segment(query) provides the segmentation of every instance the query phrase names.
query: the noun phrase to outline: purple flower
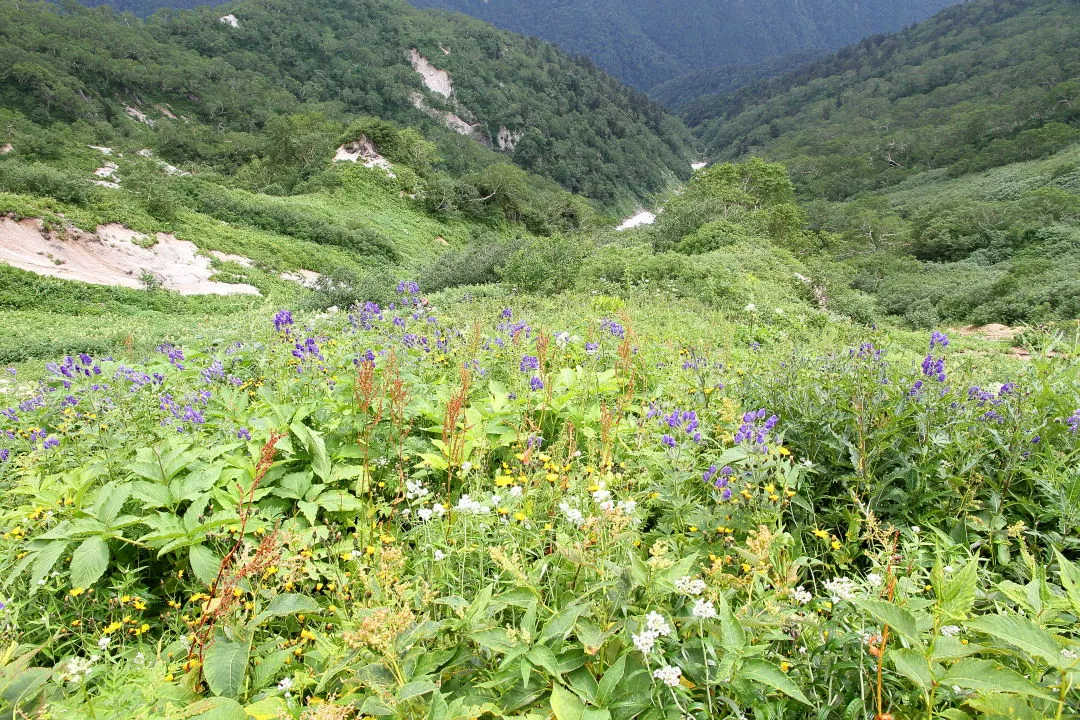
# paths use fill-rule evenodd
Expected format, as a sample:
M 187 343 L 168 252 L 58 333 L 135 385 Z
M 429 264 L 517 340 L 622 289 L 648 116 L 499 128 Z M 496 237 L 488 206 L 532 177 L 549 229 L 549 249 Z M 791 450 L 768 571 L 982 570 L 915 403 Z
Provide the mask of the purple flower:
M 501 316 L 505 319 L 509 320 L 512 316 L 512 311 L 509 307 L 502 309 Z
M 929 348 L 931 351 L 936 347 L 941 347 L 943 348 L 948 346 L 950 341 L 948 337 L 942 333 L 934 331 L 931 336 Z
M 237 438 L 249 441 L 251 440 L 251 435 L 248 429 L 244 427 L 237 428 L 236 434 Z
M 281 309 L 275 314 L 273 322 L 276 332 L 288 334 L 289 332 L 289 328 L 295 324 L 290 310 Z
M 10 450 L 6 448 L 0 448 L 0 462 L 7 462 L 10 456 Z
M 1080 409 L 1076 409 L 1070 417 L 1066 419 L 1066 424 L 1068 424 L 1070 428 L 1070 432 L 1075 433 L 1080 429 Z
M 216 380 L 223 380 L 225 376 L 223 363 L 219 360 L 214 360 L 210 366 L 202 370 L 202 375 L 204 382 L 211 383 Z
M 676 443 L 675 438 L 668 434 L 664 434 L 661 439 L 661 443 L 666 446 L 672 448 L 676 447 Z
M 591 355 L 597 353 L 599 346 L 599 344 L 595 342 L 586 342 L 585 347 L 586 353 Z
M 619 339 L 623 339 L 625 336 L 625 330 L 622 325 L 612 319 L 604 318 L 601 322 L 601 328 L 606 330 L 613 336 Z
M 539 376 L 533 376 L 530 381 L 530 388 L 534 391 L 538 391 L 544 389 L 544 384 L 542 380 Z
M 54 436 L 50 436 L 44 440 L 43 447 L 45 449 L 49 449 L 53 448 L 58 447 L 60 443 L 59 439 Z
M 539 369 L 539 361 L 537 357 L 528 355 L 523 356 L 519 364 L 519 368 L 522 373 L 532 372 Z
M 397 293 L 405 295 L 415 295 L 420 293 L 419 285 L 415 281 L 407 280 L 401 280 L 397 286 Z

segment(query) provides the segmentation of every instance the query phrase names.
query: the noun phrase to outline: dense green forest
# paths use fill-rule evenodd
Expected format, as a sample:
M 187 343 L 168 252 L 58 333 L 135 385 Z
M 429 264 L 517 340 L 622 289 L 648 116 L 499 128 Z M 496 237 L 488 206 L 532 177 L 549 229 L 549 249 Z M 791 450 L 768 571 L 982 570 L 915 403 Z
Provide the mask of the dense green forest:
M 575 54 L 583 54 L 625 82 L 644 89 L 686 73 L 712 67 L 754 63 L 806 49 L 833 49 L 875 33 L 897 30 L 925 18 L 956 0 L 765 0 L 760 2 L 696 0 L 680 2 L 649 0 L 413 0 L 420 7 L 439 7 L 470 14 L 505 28 L 539 36 Z
M 805 203 L 811 226 L 834 234 L 820 249 L 848 269 L 843 282 L 874 294 L 881 310 L 925 327 L 944 320 L 1020 323 L 1077 315 L 1080 259 L 1080 178 L 1076 154 L 1080 117 L 1080 5 L 1072 2 L 977 1 L 943 11 L 933 19 L 897 34 L 870 38 L 822 59 L 726 95 L 707 97 L 685 104 L 680 110 L 715 161 L 755 155 L 786 164 Z
M 252 2 L 164 14 L 144 23 L 115 15 L 108 9 L 6 1 L 0 6 L 6 20 L 0 30 L 0 98 L 39 122 L 60 121 L 112 122 L 129 105 L 149 115 L 159 131 L 161 154 L 173 163 L 198 162 L 233 168 L 252 154 L 243 134 L 266 128 L 273 117 L 304 109 L 320 111 L 335 122 L 366 113 L 420 128 L 436 140 L 443 164 L 454 171 L 508 159 L 527 170 L 554 180 L 567 189 L 608 205 L 629 205 L 663 191 L 688 174 L 692 140 L 685 128 L 642 94 L 625 87 L 587 63 L 575 62 L 548 44 L 496 30 L 475 20 L 416 10 L 397 0 L 274 2 Z M 448 71 L 446 95 L 428 91 L 407 56 L 413 48 L 430 60 L 433 71 Z M 218 19 L 227 11 L 237 17 L 236 26 Z M 175 120 L 154 108 L 166 104 Z M 182 118 L 194 116 L 203 122 L 191 125 Z M 450 123 L 467 136 L 449 132 Z

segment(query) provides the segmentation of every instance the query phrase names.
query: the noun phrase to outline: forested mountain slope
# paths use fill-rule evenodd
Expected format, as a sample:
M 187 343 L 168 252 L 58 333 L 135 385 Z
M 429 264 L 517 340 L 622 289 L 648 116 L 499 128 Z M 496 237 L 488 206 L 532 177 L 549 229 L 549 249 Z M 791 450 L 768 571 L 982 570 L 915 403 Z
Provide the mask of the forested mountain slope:
M 168 103 L 176 116 L 193 116 L 229 132 L 260 129 L 273 114 L 323 102 L 326 114 L 344 119 L 355 114 L 370 114 L 425 129 L 440 138 L 440 151 L 448 165 L 461 169 L 477 162 L 498 162 L 499 155 L 484 152 L 490 146 L 521 167 L 557 181 L 567 189 L 606 203 L 632 203 L 666 188 L 689 172 L 691 138 L 685 128 L 642 94 L 542 42 L 500 31 L 474 20 L 417 10 L 399 0 L 322 0 L 242 2 L 223 7 L 172 12 L 143 23 L 121 19 L 107 10 L 4 0 L 0 5 L 5 21 L 0 28 L 0 97 L 11 103 L 29 97 L 27 112 L 41 119 L 108 121 L 118 108 L 132 106 L 171 127 L 178 144 L 203 143 L 207 138 L 187 139 L 194 129 L 153 109 L 154 104 Z
M 893 31 L 922 19 L 951 4 L 955 0 L 763 0 L 754 3 L 743 0 L 553 0 L 413 0 L 420 7 L 440 7 L 470 14 L 500 26 L 546 39 L 573 53 L 587 55 L 603 68 L 632 85 L 645 89 L 683 73 L 716 66 L 754 63 L 804 49 L 833 49 L 875 33 Z
M 801 184 L 835 200 L 859 191 L 887 186 L 928 168 L 947 168 L 954 176 L 1015 161 L 1031 160 L 1056 151 L 1080 137 L 1080 52 L 1080 3 L 1049 0 L 980 0 L 949 9 L 930 20 L 898 34 L 871 38 L 779 78 L 762 82 L 729 95 L 701 99 L 682 107 L 682 114 L 706 144 L 708 153 L 718 159 L 758 153 L 788 163 Z

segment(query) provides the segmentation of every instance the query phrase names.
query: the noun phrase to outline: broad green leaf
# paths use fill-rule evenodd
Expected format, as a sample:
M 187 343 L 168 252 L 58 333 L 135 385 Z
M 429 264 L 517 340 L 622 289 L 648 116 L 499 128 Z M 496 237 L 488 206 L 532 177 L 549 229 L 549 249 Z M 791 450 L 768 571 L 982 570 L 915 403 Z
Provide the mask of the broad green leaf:
M 850 601 L 857 607 L 867 612 L 882 624 L 887 624 L 891 630 L 917 647 L 922 647 L 922 642 L 914 616 L 907 610 L 889 602 L 864 598 L 854 598 Z
M 431 692 L 438 689 L 438 685 L 429 681 L 414 681 L 405 684 L 398 690 L 397 695 L 399 701 L 405 701 Z
M 315 475 L 323 480 L 329 480 L 331 473 L 331 464 L 327 453 L 324 439 L 321 433 L 311 429 L 299 421 L 295 421 L 289 426 L 293 433 L 300 441 L 311 456 L 311 468 Z
M 1073 614 L 1080 616 L 1080 569 L 1073 563 L 1067 559 L 1055 548 L 1054 552 L 1059 566 L 1061 584 L 1065 591 L 1072 609 Z
M 939 681 L 944 685 L 954 685 L 967 689 L 990 693 L 999 692 L 1032 696 L 1050 700 L 1054 699 L 1048 693 L 1025 678 L 1017 672 L 992 661 L 973 658 L 967 658 L 957 662 Z
M 581 604 L 570 606 L 558 612 L 549 619 L 543 629 L 540 640 L 544 642 L 555 638 L 564 639 L 569 633 L 580 616 L 588 610 L 588 605 Z
M 940 578 L 935 578 L 935 588 L 937 590 L 941 613 L 946 619 L 960 621 L 966 619 L 970 612 L 975 599 L 978 563 L 976 559 L 972 559 L 962 568 L 949 576 L 942 574 Z
M 94 513 L 96 519 L 109 526 L 119 513 L 132 491 L 132 483 L 122 483 L 110 482 L 99 489 L 95 498 Z
M 222 697 L 200 699 L 184 708 L 181 714 L 175 717 L 185 720 L 238 720 L 246 717 L 243 707 L 234 699 Z
M 737 651 L 742 649 L 746 644 L 745 632 L 741 624 L 732 612 L 725 595 L 721 592 L 717 598 L 717 613 L 721 623 L 723 644 L 724 648 L 730 651 Z
M 967 703 L 971 708 L 983 714 L 983 717 L 998 718 L 1008 718 L 1008 720 L 1046 720 L 1047 716 L 1043 713 L 1032 709 L 1026 700 L 1016 696 L 998 693 L 991 693 L 970 698 Z M 965 715 L 965 720 L 969 717 Z
M 762 660 L 748 660 L 740 669 L 738 673 L 740 677 L 765 684 L 785 694 L 794 699 L 807 705 L 811 705 L 809 700 L 798 687 L 779 667 Z
M 886 652 L 886 657 L 891 660 L 896 671 L 928 692 L 933 686 L 933 679 L 927 659 L 920 653 L 914 650 L 896 647 L 898 648 L 889 648 Z
M 53 568 L 68 546 L 68 540 L 54 540 L 43 547 L 36 552 L 31 572 L 31 586 L 37 586 Z
M 603 705 L 607 705 L 613 697 L 613 694 L 625 674 L 626 659 L 626 655 L 621 655 L 605 672 L 599 682 L 596 695 L 598 704 Z
M 536 645 L 528 651 L 526 655 L 527 659 L 534 665 L 544 670 L 552 678 L 561 676 L 562 672 L 557 659 L 551 649 L 544 645 Z
M 553 685 L 550 701 L 551 708 L 557 720 L 583 720 L 585 705 L 575 694 L 557 683 Z
M 287 705 L 284 698 L 273 696 L 264 698 L 256 703 L 247 706 L 243 708 L 247 720 L 277 720 L 283 717 L 288 717 L 289 713 Z
M 97 536 L 91 536 L 82 542 L 73 552 L 70 567 L 72 587 L 89 588 L 103 575 L 107 568 L 110 555 L 108 544 L 101 538 Z
M 42 689 L 53 673 L 51 668 L 31 667 L 21 669 L 16 673 L 9 674 L 10 682 L 0 683 L 0 697 L 8 707 L 3 717 L 33 717 L 35 713 L 25 713 L 21 712 L 24 706 L 36 700 Z M 14 714 L 9 714 L 14 708 L 21 711 Z M 6 680 L 5 675 L 0 675 L 0 681 Z M 11 671 L 10 665 L 6 670 Z
M 380 700 L 374 696 L 368 696 L 359 710 L 362 715 L 381 717 L 390 716 L 396 714 L 393 710 Z
M 515 647 L 516 642 L 512 641 L 506 629 L 502 628 L 493 628 L 472 633 L 468 636 L 474 641 L 481 646 L 497 652 L 504 653 L 508 652 Z
M 1015 615 L 984 615 L 973 619 L 964 624 L 969 628 L 990 635 L 1018 647 L 1033 656 L 1040 657 L 1055 666 L 1060 666 L 1063 659 L 1060 646 L 1051 636 L 1028 619 Z
M 234 698 L 241 693 L 246 675 L 250 651 L 249 643 L 218 638 L 205 652 L 203 673 L 210 689 L 215 695 Z
M 276 594 L 271 600 L 266 608 L 253 618 L 251 624 L 257 625 L 270 618 L 301 613 L 318 613 L 320 608 L 317 602 L 309 596 L 295 593 Z
M 194 577 L 203 583 L 209 585 L 214 581 L 220 569 L 221 560 L 215 555 L 211 549 L 201 543 L 189 547 L 189 561 Z

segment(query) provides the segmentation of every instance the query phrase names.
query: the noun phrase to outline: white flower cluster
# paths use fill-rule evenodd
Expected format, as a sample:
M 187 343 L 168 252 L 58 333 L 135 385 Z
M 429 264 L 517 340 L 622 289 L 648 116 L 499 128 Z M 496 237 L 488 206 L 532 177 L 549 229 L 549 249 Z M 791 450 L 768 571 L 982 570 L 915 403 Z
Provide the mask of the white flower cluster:
M 581 527 L 585 523 L 585 519 L 580 510 L 569 505 L 569 503 L 564 501 L 559 506 L 560 510 L 563 514 L 567 521 L 576 526 Z
M 80 684 L 89 678 L 91 672 L 99 657 L 95 655 L 88 658 L 80 657 L 74 657 L 65 663 L 58 674 L 60 679 L 71 683 Z
M 433 517 L 443 517 L 445 514 L 445 507 L 440 503 L 436 503 L 430 508 L 422 508 L 417 511 L 417 515 L 421 520 L 425 522 L 429 520 Z
M 793 591 L 793 596 L 796 601 L 804 605 L 809 603 L 813 598 L 812 594 L 806 590 L 804 586 L 800 586 Z
M 833 602 L 837 603 L 843 600 L 848 600 L 853 599 L 856 595 L 857 588 L 856 584 L 852 579 L 844 577 L 836 577 L 831 580 L 825 582 L 825 588 L 829 593 Z
M 406 483 L 406 498 L 409 500 L 418 500 L 430 495 L 430 490 L 424 486 L 421 481 L 413 480 L 408 480 Z
M 1080 654 L 1073 650 L 1069 649 L 1061 649 L 1061 656 L 1066 659 L 1075 660 L 1080 658 Z
M 697 596 L 702 594 L 706 588 L 706 584 L 701 578 L 693 578 L 689 576 L 683 576 L 674 582 L 676 590 L 691 596 Z
M 678 666 L 665 665 L 653 671 L 653 677 L 670 687 L 675 687 L 680 684 L 681 670 Z
M 692 610 L 693 617 L 699 619 L 712 619 L 717 617 L 717 612 L 712 602 L 703 598 L 699 598 L 695 603 Z
M 593 500 L 603 512 L 610 512 L 614 510 L 615 504 L 612 499 L 612 495 L 610 491 L 606 489 L 606 484 L 601 480 L 597 485 L 598 489 L 592 493 Z
M 958 635 L 962 632 L 962 628 L 958 626 L 954 625 L 945 625 L 940 628 L 940 631 L 943 636 L 950 637 L 954 637 Z
M 875 588 L 881 586 L 883 582 L 883 578 L 880 574 L 871 572 L 866 577 L 866 581 L 869 586 Z
M 671 628 L 664 617 L 655 611 L 651 611 L 646 617 L 646 628 L 640 633 L 632 635 L 632 640 L 636 648 L 643 653 L 648 654 L 653 648 L 658 638 L 662 636 L 667 636 L 671 633 Z
M 478 501 L 473 500 L 468 494 L 463 494 L 455 507 L 456 510 L 465 514 L 481 515 L 489 513 L 492 508 Z

